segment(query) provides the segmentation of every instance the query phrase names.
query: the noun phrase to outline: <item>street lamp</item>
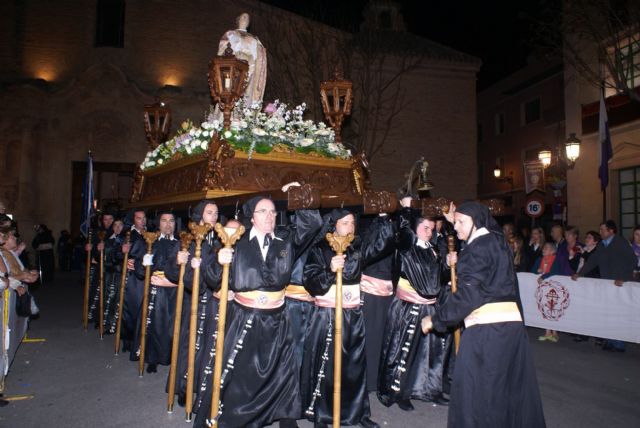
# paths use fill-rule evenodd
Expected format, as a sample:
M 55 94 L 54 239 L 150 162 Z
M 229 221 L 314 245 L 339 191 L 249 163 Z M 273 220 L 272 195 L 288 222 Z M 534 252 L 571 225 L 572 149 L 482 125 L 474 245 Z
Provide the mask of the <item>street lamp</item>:
M 237 100 L 244 95 L 247 83 L 246 81 L 249 65 L 247 61 L 237 59 L 233 54 L 230 43 L 228 43 L 223 55 L 214 57 L 209 64 L 208 80 L 212 99 L 219 107 L 223 112 L 223 123 L 224 129 L 228 129 L 231 122 L 231 113 Z
M 549 166 L 551 163 L 551 158 L 552 154 L 550 149 L 549 148 L 545 148 L 538 153 L 538 158 L 542 163 L 545 168 Z
M 171 109 L 163 102 L 157 101 L 153 104 L 144 105 L 144 122 L 145 132 L 151 151 L 167 140 L 171 125 Z
M 577 138 L 575 133 L 570 133 L 569 137 L 565 143 L 565 151 L 567 162 L 567 166 L 572 169 L 577 159 L 580 154 L 580 149 L 581 139 Z
M 321 82 L 320 87 L 322 105 L 325 116 L 334 130 L 336 143 L 341 143 L 341 130 L 343 119 L 351 113 L 352 91 L 352 82 L 342 78 L 341 74 L 336 69 L 333 79 L 327 81 Z
M 564 150 L 562 150 L 560 146 L 556 147 L 556 154 L 558 161 L 562 161 L 568 169 L 572 169 L 575 165 L 575 163 L 580 154 L 580 148 L 581 140 L 577 138 L 575 133 L 571 133 L 564 144 Z M 552 162 L 552 150 L 548 148 L 545 148 L 538 153 L 538 157 L 546 169 Z

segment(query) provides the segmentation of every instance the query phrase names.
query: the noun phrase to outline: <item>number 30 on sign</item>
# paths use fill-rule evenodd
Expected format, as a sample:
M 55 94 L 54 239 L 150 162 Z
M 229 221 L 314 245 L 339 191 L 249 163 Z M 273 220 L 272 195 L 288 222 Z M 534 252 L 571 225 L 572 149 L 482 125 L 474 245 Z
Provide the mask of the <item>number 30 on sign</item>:
M 545 206 L 542 198 L 536 196 L 528 198 L 525 207 L 525 212 L 529 217 L 533 218 L 537 218 L 543 215 Z

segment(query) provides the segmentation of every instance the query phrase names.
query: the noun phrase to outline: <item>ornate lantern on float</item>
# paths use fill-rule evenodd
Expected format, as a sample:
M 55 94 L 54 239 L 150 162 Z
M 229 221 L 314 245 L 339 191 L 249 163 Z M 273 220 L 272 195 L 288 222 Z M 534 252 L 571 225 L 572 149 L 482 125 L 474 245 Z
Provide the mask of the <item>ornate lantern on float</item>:
M 171 123 L 171 109 L 163 102 L 157 101 L 153 104 L 144 105 L 144 120 L 145 132 L 151 151 L 167 140 L 170 131 Z
M 223 123 L 224 129 L 228 129 L 231 122 L 231 113 L 237 100 L 243 96 L 246 88 L 249 65 L 247 61 L 237 59 L 233 54 L 230 43 L 228 43 L 223 55 L 214 57 L 209 64 L 209 68 L 208 79 L 212 98 L 214 103 L 218 103 L 219 108 L 223 113 L 224 120 Z
M 353 83 L 349 80 L 343 79 L 340 73 L 336 69 L 333 79 L 327 81 L 321 82 L 320 88 L 322 105 L 325 116 L 334 130 L 335 134 L 335 141 L 341 144 L 341 131 L 342 123 L 345 117 L 351 114 L 352 97 L 352 89 Z

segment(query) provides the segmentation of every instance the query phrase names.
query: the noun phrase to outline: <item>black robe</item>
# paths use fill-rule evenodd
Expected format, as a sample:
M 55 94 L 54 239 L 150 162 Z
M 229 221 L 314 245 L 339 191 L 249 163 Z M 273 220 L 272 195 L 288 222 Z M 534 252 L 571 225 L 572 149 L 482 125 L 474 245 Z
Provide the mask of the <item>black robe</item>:
M 335 309 L 315 306 L 312 313 L 303 355 L 301 390 L 303 408 L 306 417 L 316 423 L 331 423 L 333 403 L 333 340 L 327 345 L 329 331 L 333 337 L 333 328 L 335 321 Z M 365 329 L 361 306 L 355 308 L 343 309 L 342 342 L 341 415 L 341 425 L 356 425 L 365 418 L 371 417 L 366 378 Z M 364 267 L 373 261 L 385 256 L 393 247 L 393 225 L 387 217 L 378 217 L 371 226 L 377 232 L 370 233 L 367 240 L 363 242 L 357 237 L 347 249 L 343 277 L 343 285 L 359 284 Z M 336 274 L 330 270 L 331 259 L 335 254 L 325 239 L 310 250 L 304 272 L 304 285 L 311 295 L 318 296 L 325 295 L 336 281 Z M 321 393 L 314 398 L 316 387 Z M 329 359 L 322 360 L 325 352 Z
M 206 383 L 211 381 L 215 344 L 214 340 L 217 327 L 216 317 L 218 310 L 218 299 L 213 296 L 213 291 L 220 287 L 217 271 L 212 271 L 212 265 L 217 262 L 217 251 L 220 247 L 220 243 L 215 239 L 215 231 L 212 231 L 202 243 L 201 250 L 201 261 L 199 279 L 199 290 L 197 311 L 193 393 L 195 393 L 193 410 L 196 411 L 198 406 L 198 395 L 201 389 L 206 387 Z M 193 283 L 194 271 L 191 267 L 191 259 L 195 254 L 195 243 L 192 242 L 189 249 L 190 257 L 186 265 L 183 279 L 184 283 L 184 293 L 181 317 L 180 332 L 176 371 L 176 384 L 175 393 L 182 398 L 185 397 L 187 382 L 189 334 L 190 328 L 190 314 L 193 295 Z M 176 264 L 168 268 L 168 275 L 178 281 L 180 267 Z
M 108 334 L 115 334 L 121 281 L 122 265 L 123 260 L 121 251 L 118 251 L 123 242 L 123 234 L 110 237 L 105 241 L 104 258 L 105 256 L 104 295 L 103 297 L 104 301 L 104 332 Z
M 292 339 L 288 318 L 284 306 L 273 309 L 257 309 L 246 307 L 234 302 L 228 309 L 224 347 L 223 388 L 221 392 L 222 413 L 219 419 L 219 427 L 261 427 L 281 419 L 297 419 L 301 413 L 299 393 L 299 374 L 296 368 Z M 298 255 L 302 254 L 321 226 L 321 216 L 315 211 L 300 210 L 296 214 L 294 224 L 277 230 L 264 261 L 256 238 L 249 239 L 250 233 L 249 229 L 236 244 L 233 261 L 230 267 L 229 288 L 235 292 L 247 292 L 257 290 L 272 292 L 281 291 L 289 284 L 292 267 Z M 203 394 L 194 423 L 195 427 L 205 427 L 210 415 L 211 403 L 211 384 L 209 383 Z M 212 265 L 221 272 L 221 268 L 216 262 Z
M 88 321 L 94 324 L 97 329 L 99 325 L 99 305 L 100 291 L 105 297 L 107 292 L 103 291 L 108 287 L 109 275 L 107 271 L 107 253 L 108 247 L 107 242 L 109 237 L 113 234 L 112 229 L 105 229 L 101 228 L 92 232 L 92 249 L 90 253 L 91 260 L 90 269 L 90 285 L 89 298 Z M 98 231 L 104 231 L 106 236 L 104 243 L 105 247 L 103 252 L 104 262 L 103 280 L 104 286 L 102 290 L 100 288 L 100 261 L 101 255 L 97 247 L 100 242 L 98 235 Z
M 447 427 L 538 428 L 546 426 L 533 361 L 529 347 L 527 332 L 522 322 L 503 322 L 488 324 L 478 324 L 465 329 L 462 334 L 453 380 Z M 450 295 L 432 318 L 434 328 L 438 331 L 445 331 L 448 326 L 458 325 L 473 311 L 487 303 L 502 302 L 519 302 L 517 291 L 517 281 L 510 252 L 504 237 L 498 233 L 490 232 L 472 240 L 459 254 L 457 266 L 458 292 Z
M 138 316 L 142 302 L 144 286 L 144 280 L 140 280 L 136 277 L 134 269 L 127 272 L 123 305 L 123 313 L 121 325 L 121 338 L 123 342 L 123 351 L 130 351 L 134 348 L 132 344 L 136 333 L 136 327 L 138 323 Z M 146 244 L 142 235 L 135 229 L 131 229 L 130 240 L 130 247 L 128 259 L 134 262 L 141 260 L 146 252 Z M 117 251 L 121 252 L 121 248 Z
M 444 367 L 446 352 L 446 336 L 434 332 L 424 335 L 420 329 L 420 321 L 424 316 L 433 315 L 436 309 L 436 304 L 420 304 L 401 300 L 396 295 L 391 305 L 385 331 L 381 357 L 378 390 L 378 398 L 384 405 L 389 406 L 398 400 L 418 399 L 428 401 L 434 400 L 442 395 Z M 412 227 L 412 220 L 409 210 L 403 210 L 400 220 L 400 230 L 398 236 L 397 248 L 399 273 L 402 278 L 408 281 L 420 297 L 427 299 L 438 299 L 441 292 L 441 275 L 444 270 L 442 261 L 436 247 L 423 248 L 417 245 L 417 238 Z
M 175 307 L 176 287 L 167 287 L 155 286 L 151 284 L 149 288 L 148 310 L 146 320 L 141 319 L 143 309 L 141 304 L 138 319 L 138 323 L 134 340 L 134 346 L 131 352 L 131 359 L 136 361 L 140 345 L 140 332 L 141 322 L 147 322 L 145 356 L 145 362 L 151 364 L 169 365 L 171 356 Z M 160 271 L 165 272 L 165 277 L 173 282 L 175 278 L 167 277 L 166 273 L 169 267 L 176 263 L 176 256 L 179 249 L 179 240 L 159 239 L 153 245 L 152 251 L 153 255 L 153 264 L 151 268 L 151 274 Z M 142 257 L 135 261 L 135 274 L 138 280 L 144 282 L 146 269 L 142 264 Z

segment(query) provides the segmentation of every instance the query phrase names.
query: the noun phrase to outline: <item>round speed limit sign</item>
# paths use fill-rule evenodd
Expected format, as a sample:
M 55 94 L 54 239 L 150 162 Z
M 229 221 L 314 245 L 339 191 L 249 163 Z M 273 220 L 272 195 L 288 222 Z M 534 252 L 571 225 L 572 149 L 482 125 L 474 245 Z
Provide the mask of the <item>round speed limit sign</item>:
M 527 200 L 525 207 L 525 213 L 529 216 L 533 218 L 537 218 L 543 215 L 544 211 L 544 202 L 541 198 L 537 197 L 532 197 Z

